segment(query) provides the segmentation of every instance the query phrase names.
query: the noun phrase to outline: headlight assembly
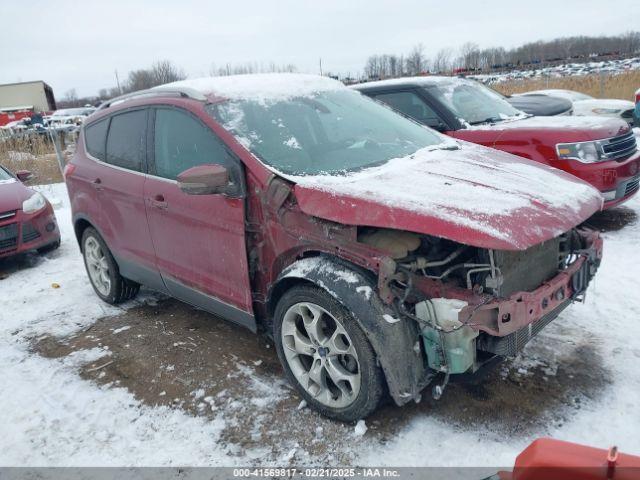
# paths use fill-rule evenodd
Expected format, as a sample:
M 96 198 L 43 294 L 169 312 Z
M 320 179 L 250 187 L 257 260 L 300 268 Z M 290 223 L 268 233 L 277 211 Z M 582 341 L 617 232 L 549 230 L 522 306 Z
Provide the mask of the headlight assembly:
M 599 145 L 595 142 L 581 142 L 577 143 L 569 143 L 557 144 L 556 147 L 558 158 L 563 159 L 571 159 L 580 161 L 584 163 L 593 163 L 601 161 L 603 159 Z
M 38 192 L 34 192 L 34 194 L 23 202 L 22 208 L 24 213 L 31 214 L 39 211 L 46 207 L 46 200 L 44 196 Z

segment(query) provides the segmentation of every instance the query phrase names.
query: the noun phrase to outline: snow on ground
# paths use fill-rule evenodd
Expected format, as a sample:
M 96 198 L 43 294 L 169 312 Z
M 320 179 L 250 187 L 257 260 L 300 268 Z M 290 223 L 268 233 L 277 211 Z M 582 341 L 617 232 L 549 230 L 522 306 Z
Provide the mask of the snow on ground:
M 87 281 L 81 257 L 72 231 L 69 204 L 65 186 L 60 184 L 39 188 L 53 203 L 64 240 L 59 250 L 50 254 L 37 267 L 14 272 L 0 282 L 2 305 L 0 312 L 0 370 L 2 374 L 2 387 L 0 391 L 0 423 L 5 441 L 0 452 L 0 465 L 21 466 L 70 465 L 96 466 L 117 465 L 173 465 L 178 464 L 229 465 L 235 462 L 217 442 L 225 419 L 206 421 L 166 407 L 154 408 L 143 406 L 123 388 L 101 388 L 77 377 L 77 366 L 109 353 L 90 350 L 80 357 L 74 355 L 61 360 L 46 359 L 30 352 L 28 341 L 30 337 L 46 334 L 64 336 L 89 325 L 98 317 L 119 313 L 122 309 L 110 307 L 98 300 Z M 61 288 L 53 288 L 51 283 L 58 283 Z
M 214 418 L 193 416 L 181 409 L 141 404 L 127 389 L 85 381 L 77 374 L 80 366 L 91 361 L 109 362 L 110 351 L 100 346 L 58 358 L 46 358 L 34 353 L 29 343 L 33 338 L 50 335 L 66 337 L 91 325 L 97 318 L 121 313 L 123 309 L 110 307 L 99 301 L 88 283 L 72 230 L 68 202 L 64 184 L 39 188 L 54 204 L 63 236 L 62 248 L 38 260 L 34 268 L 17 269 L 0 282 L 0 371 L 3 377 L 0 392 L 0 423 L 5 440 L 0 451 L 0 465 L 236 465 L 250 462 L 233 454 L 233 448 L 222 441 L 221 434 L 228 419 L 223 409 Z M 605 233 L 605 259 L 584 304 L 575 304 L 545 330 L 511 366 L 525 378 L 543 359 L 549 363 L 547 374 L 552 377 L 571 346 L 588 345 L 597 355 L 596 362 L 611 376 L 595 395 L 583 397 L 580 408 L 562 407 L 545 426 L 526 434 L 489 429 L 474 421 L 455 426 L 429 414 L 429 409 L 417 410 L 403 428 L 381 442 L 368 422 L 345 430 L 344 439 L 357 465 L 459 465 L 488 466 L 512 464 L 517 453 L 536 437 L 547 436 L 604 447 L 615 444 L 628 453 L 639 453 L 640 397 L 640 299 L 637 274 L 640 264 L 637 242 L 640 234 L 640 223 L 636 218 L 622 229 Z M 629 202 L 626 207 L 640 214 L 640 197 Z M 243 367 L 241 374 L 253 377 L 252 367 Z M 262 391 L 265 384 L 257 377 L 255 388 Z M 118 337 L 129 333 L 120 327 Z

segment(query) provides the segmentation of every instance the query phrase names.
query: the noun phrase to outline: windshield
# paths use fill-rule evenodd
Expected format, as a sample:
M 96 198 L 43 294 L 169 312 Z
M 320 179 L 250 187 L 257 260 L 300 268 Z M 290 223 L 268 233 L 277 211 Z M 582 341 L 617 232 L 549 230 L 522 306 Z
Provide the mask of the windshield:
M 5 170 L 4 169 L 3 167 L 0 167 L 0 182 L 4 182 L 10 180 L 14 180 L 14 177 Z
M 526 115 L 509 104 L 502 96 L 490 89 L 476 82 L 457 79 L 455 80 L 438 82 L 424 87 L 430 95 L 450 110 L 459 118 L 471 125 L 493 122 L 514 118 L 524 117 Z
M 238 139 L 246 147 L 265 163 L 280 172 L 293 175 L 309 175 L 350 171 L 384 163 L 391 159 L 409 155 L 421 148 L 442 143 L 444 137 L 349 89 L 317 93 L 313 96 L 274 101 L 236 100 L 207 106 L 210 114 Z

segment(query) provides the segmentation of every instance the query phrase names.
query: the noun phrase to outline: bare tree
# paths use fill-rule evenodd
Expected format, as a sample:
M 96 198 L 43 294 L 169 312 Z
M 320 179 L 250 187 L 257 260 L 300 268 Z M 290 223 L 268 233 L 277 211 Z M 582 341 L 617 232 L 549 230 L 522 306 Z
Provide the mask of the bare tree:
M 185 79 L 186 76 L 183 70 L 177 67 L 167 60 L 155 62 L 151 68 L 152 79 L 155 85 L 159 85 L 173 82 Z
M 423 44 L 415 45 L 409 54 L 406 59 L 406 71 L 408 75 L 418 75 L 425 72 L 428 68 L 428 63 L 426 58 L 423 53 L 424 49 Z
M 460 55 L 462 62 L 463 67 L 469 70 L 474 70 L 479 68 L 480 60 L 480 52 L 479 47 L 476 43 L 470 42 L 466 42 L 460 49 Z
M 75 88 L 73 88 L 67 91 L 66 91 L 63 97 L 63 101 L 69 106 L 78 106 L 78 96 Z
M 452 68 L 452 61 L 453 51 L 449 46 L 438 51 L 433 61 L 433 70 L 438 73 L 442 73 L 450 71 Z

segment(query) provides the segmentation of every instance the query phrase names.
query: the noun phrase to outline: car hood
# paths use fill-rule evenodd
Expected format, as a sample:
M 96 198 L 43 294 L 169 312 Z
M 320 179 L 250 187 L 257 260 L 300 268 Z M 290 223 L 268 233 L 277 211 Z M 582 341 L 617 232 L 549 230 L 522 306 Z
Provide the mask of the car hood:
M 521 119 L 507 120 L 494 124 L 479 125 L 456 131 L 456 136 L 473 141 L 479 136 L 492 138 L 496 141 L 503 138 L 512 138 L 517 137 L 525 139 L 538 138 L 541 133 L 545 133 L 545 137 L 549 138 L 549 134 L 557 135 L 555 142 L 567 142 L 597 140 L 622 135 L 629 131 L 629 125 L 621 119 L 596 116 L 556 116 L 554 117 L 530 117 Z
M 599 108 L 620 110 L 620 112 L 627 110 L 634 109 L 636 105 L 632 102 L 627 100 L 611 99 L 590 99 L 588 100 L 582 100 L 573 102 L 574 108 L 581 111 L 589 111 Z
M 553 116 L 568 113 L 572 107 L 572 103 L 565 99 L 543 95 L 521 95 L 511 97 L 506 99 L 513 107 L 526 113 L 539 116 Z
M 19 181 L 13 179 L 11 180 L 0 180 L 0 213 L 15 210 L 21 209 L 23 201 L 30 197 L 32 195 L 32 191 L 26 187 Z
M 343 224 L 391 228 L 442 237 L 464 244 L 485 248 L 508 250 L 523 250 L 564 233 L 585 220 L 602 207 L 602 198 L 596 189 L 569 174 L 503 152 L 462 142 L 456 151 L 424 148 L 407 157 L 394 159 L 382 165 L 343 175 L 287 176 L 295 183 L 294 192 L 301 210 L 307 214 Z

